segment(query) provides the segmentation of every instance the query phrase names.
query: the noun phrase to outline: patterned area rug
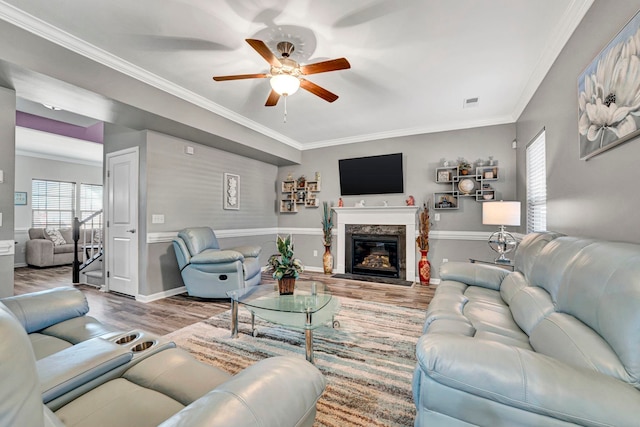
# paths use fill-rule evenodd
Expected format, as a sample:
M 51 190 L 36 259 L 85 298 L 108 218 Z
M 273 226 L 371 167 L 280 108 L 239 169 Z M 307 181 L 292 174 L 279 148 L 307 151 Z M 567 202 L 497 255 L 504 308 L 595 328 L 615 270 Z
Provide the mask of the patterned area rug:
M 415 410 L 411 390 L 411 381 L 416 362 L 415 345 L 421 332 L 425 316 L 425 311 L 340 297 L 341 308 L 335 318 L 340 322 L 340 328 L 320 327 L 314 331 L 314 353 L 316 365 L 323 373 L 327 381 L 327 387 L 317 406 L 318 410 L 315 427 L 372 426 L 414 426 Z M 251 336 L 250 315 L 242 306 L 239 310 L 239 323 L 240 333 L 237 339 L 230 338 L 230 312 L 226 311 L 205 321 L 184 328 L 168 335 L 178 345 L 188 350 L 199 359 L 233 374 L 261 359 L 278 355 L 295 355 L 304 359 L 304 332 L 291 330 L 256 319 L 258 337 Z

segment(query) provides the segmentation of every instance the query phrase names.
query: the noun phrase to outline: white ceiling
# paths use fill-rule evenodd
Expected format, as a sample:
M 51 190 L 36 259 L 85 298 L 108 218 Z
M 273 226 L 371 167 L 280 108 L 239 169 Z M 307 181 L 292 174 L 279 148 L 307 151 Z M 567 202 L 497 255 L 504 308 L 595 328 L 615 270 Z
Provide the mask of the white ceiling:
M 515 122 L 593 0 L 311 0 L 112 0 L 103 2 L 80 0 L 0 0 L 3 20 L 9 15 L 27 19 L 43 33 L 95 60 L 109 58 L 109 65 L 158 87 L 158 82 L 187 99 L 203 98 L 208 109 L 294 147 L 304 149 L 390 137 Z M 345 56 L 352 65 L 349 70 L 312 75 L 307 78 L 341 97 L 331 104 L 302 90 L 288 98 L 288 121 L 283 124 L 284 106 L 282 98 L 276 107 L 263 107 L 270 89 L 267 79 L 214 82 L 211 76 L 268 72 L 268 64 L 244 41 L 247 37 L 261 39 L 275 51 L 275 43 L 287 39 L 297 46 L 293 58 L 304 64 Z M 463 109 L 464 99 L 478 97 L 478 106 Z

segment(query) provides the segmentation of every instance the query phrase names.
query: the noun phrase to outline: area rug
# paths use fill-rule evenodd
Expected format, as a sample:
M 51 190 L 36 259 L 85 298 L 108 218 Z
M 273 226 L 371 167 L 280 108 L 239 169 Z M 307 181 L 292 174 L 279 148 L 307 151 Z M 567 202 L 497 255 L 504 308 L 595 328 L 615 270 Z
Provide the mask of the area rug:
M 315 427 L 374 426 L 409 427 L 414 425 L 415 411 L 411 390 L 411 381 L 416 362 L 415 347 L 425 319 L 425 311 L 340 297 L 341 307 L 335 318 L 340 324 L 339 328 L 321 327 L 314 331 L 314 353 L 316 366 L 322 371 L 327 381 L 327 387 L 317 406 L 318 411 Z M 181 329 L 166 336 L 204 362 L 218 367 L 233 374 L 262 359 L 279 355 L 292 355 L 305 358 L 304 332 L 284 328 L 256 318 L 258 337 L 251 336 L 250 313 L 241 307 L 239 311 L 239 338 L 230 338 L 230 312 L 226 311 L 207 320 Z

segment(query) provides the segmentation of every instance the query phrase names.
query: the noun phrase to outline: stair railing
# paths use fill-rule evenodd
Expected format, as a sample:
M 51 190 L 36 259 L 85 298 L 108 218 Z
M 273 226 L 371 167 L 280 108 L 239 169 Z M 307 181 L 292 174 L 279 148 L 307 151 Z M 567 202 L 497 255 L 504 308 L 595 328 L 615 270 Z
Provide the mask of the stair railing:
M 102 209 L 93 213 L 81 221 L 76 216 L 74 219 L 72 233 L 74 244 L 74 256 L 72 278 L 72 282 L 75 284 L 79 283 L 80 271 L 82 270 L 102 256 L 103 252 L 103 232 L 102 228 L 93 228 L 94 217 L 95 218 L 103 213 Z M 81 248 L 82 262 L 80 260 L 78 253 Z M 88 224 L 92 227 L 87 227 Z

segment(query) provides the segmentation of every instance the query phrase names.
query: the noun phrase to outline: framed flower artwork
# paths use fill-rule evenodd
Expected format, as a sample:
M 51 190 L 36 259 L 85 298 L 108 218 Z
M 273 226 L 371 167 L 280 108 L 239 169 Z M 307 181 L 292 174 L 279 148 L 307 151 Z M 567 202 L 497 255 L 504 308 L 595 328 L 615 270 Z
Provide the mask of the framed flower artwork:
M 637 70 L 640 66 L 640 12 L 638 12 L 615 37 L 594 59 L 578 78 L 579 134 L 579 159 L 586 160 L 633 138 L 640 135 L 640 74 Z
M 224 173 L 224 178 L 223 182 L 224 186 L 224 203 L 223 208 L 226 210 L 239 210 L 240 204 L 240 176 L 235 174 L 228 173 Z

